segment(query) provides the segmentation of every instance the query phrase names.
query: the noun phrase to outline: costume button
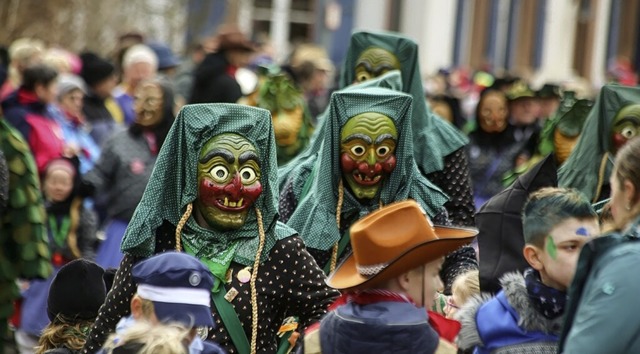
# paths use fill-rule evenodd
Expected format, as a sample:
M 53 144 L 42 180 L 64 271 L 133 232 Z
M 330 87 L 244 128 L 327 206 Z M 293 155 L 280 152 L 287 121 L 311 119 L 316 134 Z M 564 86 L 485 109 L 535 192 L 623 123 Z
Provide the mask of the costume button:
M 614 293 L 615 287 L 610 283 L 605 283 L 602 288 L 602 289 L 605 294 L 610 295 Z

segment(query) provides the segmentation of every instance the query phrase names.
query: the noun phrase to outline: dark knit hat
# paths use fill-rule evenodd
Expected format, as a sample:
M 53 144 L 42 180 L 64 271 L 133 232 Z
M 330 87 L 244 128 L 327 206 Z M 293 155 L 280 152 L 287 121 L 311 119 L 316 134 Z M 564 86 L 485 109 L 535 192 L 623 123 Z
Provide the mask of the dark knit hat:
M 70 262 L 61 268 L 54 278 L 49 289 L 47 309 L 47 313 L 50 320 L 53 321 L 57 315 L 62 315 L 66 318 L 84 320 L 90 320 L 97 317 L 100 306 L 104 303 L 106 296 L 105 284 L 103 280 L 104 270 L 98 265 L 90 261 L 83 259 L 78 259 Z
M 82 67 L 80 75 L 90 87 L 104 80 L 113 74 L 115 69 L 113 65 L 104 59 L 93 53 L 89 52 L 85 52 L 80 55 L 82 63 Z

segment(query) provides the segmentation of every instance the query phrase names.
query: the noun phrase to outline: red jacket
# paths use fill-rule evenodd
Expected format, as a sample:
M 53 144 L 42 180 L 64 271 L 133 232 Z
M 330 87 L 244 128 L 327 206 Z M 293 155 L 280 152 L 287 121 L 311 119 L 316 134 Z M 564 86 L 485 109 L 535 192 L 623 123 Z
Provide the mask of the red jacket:
M 2 103 L 2 107 L 4 115 L 7 121 L 19 131 L 27 141 L 31 149 L 40 175 L 42 175 L 48 163 L 52 160 L 63 156 L 64 142 L 62 129 L 59 125 L 48 113 L 47 105 L 39 100 L 34 92 L 27 91 L 23 89 L 19 89 L 8 96 Z

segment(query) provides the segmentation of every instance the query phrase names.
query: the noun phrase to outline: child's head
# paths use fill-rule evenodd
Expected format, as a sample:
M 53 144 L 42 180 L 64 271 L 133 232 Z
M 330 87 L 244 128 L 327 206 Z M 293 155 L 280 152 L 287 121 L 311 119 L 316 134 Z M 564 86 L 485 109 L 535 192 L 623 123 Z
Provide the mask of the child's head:
M 583 246 L 594 237 L 599 235 L 598 216 L 588 200 L 577 191 L 563 188 L 543 188 L 530 196 L 523 209 L 523 230 L 525 242 L 524 257 L 531 266 L 539 272 L 542 282 L 546 285 L 565 292 L 573 278 L 579 254 Z
M 188 328 L 203 326 L 214 327 L 210 306 L 210 292 L 213 287 L 214 279 L 209 269 L 196 258 L 185 253 L 171 252 L 165 252 L 146 259 L 135 265 L 132 269 L 132 277 L 138 286 L 136 295 L 131 300 L 131 313 L 136 320 L 143 320 L 152 324 L 173 322 L 180 323 Z
M 463 306 L 471 296 L 480 294 L 479 277 L 479 270 L 470 270 L 458 276 L 454 281 L 451 288 L 453 294 L 449 297 L 445 311 L 447 317 L 452 318 L 459 308 Z
M 76 170 L 72 163 L 67 159 L 62 158 L 53 160 L 48 164 L 45 173 L 43 187 L 45 198 L 53 203 L 62 202 L 68 199 L 72 192 L 74 185 L 74 181 L 76 174 Z
M 423 209 L 414 201 L 409 200 L 388 205 L 370 214 L 356 222 L 350 229 L 353 252 L 331 275 L 327 281 L 329 285 L 336 289 L 349 291 L 381 289 L 403 294 L 412 298 L 416 305 L 431 308 L 435 294 L 443 286 L 439 274 L 445 255 L 472 241 L 477 233 L 475 229 L 434 226 L 426 215 Z
M 190 342 L 189 335 L 189 330 L 177 325 L 160 324 L 154 325 L 147 322 L 140 322 L 121 333 L 112 335 L 106 342 L 104 348 L 106 353 L 113 354 L 185 354 L 189 353 L 188 346 Z
M 86 338 L 93 323 L 98 314 L 99 309 L 106 299 L 106 291 L 103 276 L 104 271 L 99 265 L 84 259 L 76 259 L 63 266 L 52 280 L 47 297 L 47 315 L 51 322 L 43 331 L 39 339 L 38 354 L 43 353 L 51 349 L 63 346 L 73 350 L 79 350 L 84 346 Z

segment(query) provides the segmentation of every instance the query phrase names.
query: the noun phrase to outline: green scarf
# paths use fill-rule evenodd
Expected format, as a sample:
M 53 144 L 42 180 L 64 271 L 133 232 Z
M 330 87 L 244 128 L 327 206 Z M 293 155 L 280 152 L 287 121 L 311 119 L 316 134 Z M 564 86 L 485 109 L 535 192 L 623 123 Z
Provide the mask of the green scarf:
M 414 157 L 420 170 L 425 174 L 442 170 L 444 166 L 443 158 L 466 145 L 469 141 L 462 133 L 446 121 L 437 117 L 428 107 L 425 99 L 418 59 L 418 45 L 412 40 L 397 33 L 369 32 L 355 32 L 351 37 L 350 44 L 340 78 L 339 87 L 343 88 L 355 81 L 355 65 L 362 52 L 371 47 L 381 48 L 393 53 L 400 62 L 403 87 L 402 91 L 413 96 L 413 107 L 411 123 L 413 134 Z
M 560 187 L 570 187 L 580 190 L 590 201 L 595 202 L 600 197 L 596 195 L 599 179 L 599 171 L 602 159 L 611 147 L 611 127 L 613 120 L 620 109 L 627 105 L 640 103 L 640 88 L 623 86 L 615 84 L 610 84 L 602 87 L 596 101 L 587 118 L 580 137 L 573 151 L 567 160 L 558 171 L 558 182 Z M 607 159 L 605 171 L 602 180 L 603 184 L 608 182 L 613 166 L 613 157 L 610 153 Z
M 379 200 L 385 205 L 399 200 L 415 199 L 425 210 L 432 217 L 440 212 L 448 198 L 443 192 L 421 175 L 414 160 L 412 132 L 410 123 L 412 96 L 386 88 L 369 88 L 344 90 L 333 94 L 330 103 L 330 113 L 327 118 L 323 136 L 319 137 L 323 142 L 316 161 L 316 172 L 308 193 L 300 202 L 287 224 L 299 231 L 308 248 L 327 250 L 342 237 L 336 221 L 336 211 L 339 181 L 342 177 L 340 163 L 340 131 L 349 118 L 365 112 L 376 112 L 390 117 L 394 122 L 399 134 L 395 153 L 397 161 L 396 167 L 385 180 L 379 193 Z M 372 200 L 368 205 L 363 205 L 350 193 L 349 188 L 345 186 L 342 210 L 343 226 L 349 224 L 379 207 L 378 199 Z
M 184 106 L 175 121 L 158 155 L 155 166 L 142 198 L 128 226 L 121 247 L 123 252 L 138 256 L 148 257 L 154 253 L 156 229 L 166 220 L 173 225 L 177 225 L 187 206 L 197 198 L 197 161 L 203 144 L 214 136 L 224 133 L 234 133 L 246 137 L 258 150 L 260 155 L 262 194 L 253 206 L 261 211 L 266 235 L 265 245 L 261 258 L 265 259 L 277 241 L 296 234 L 294 230 L 277 221 L 277 167 L 274 134 L 270 114 L 267 110 L 234 104 L 198 104 Z M 259 244 L 259 237 L 257 219 L 255 212 L 250 212 L 244 226 L 237 230 L 230 231 L 204 230 L 193 221 L 193 214 L 183 230 L 183 240 L 194 250 L 195 254 L 217 259 L 221 264 L 227 261 L 229 247 L 234 249 L 233 261 L 246 266 L 252 266 Z

